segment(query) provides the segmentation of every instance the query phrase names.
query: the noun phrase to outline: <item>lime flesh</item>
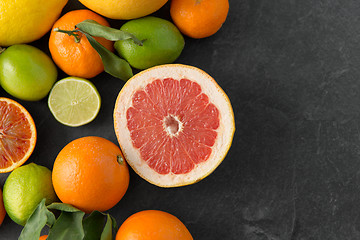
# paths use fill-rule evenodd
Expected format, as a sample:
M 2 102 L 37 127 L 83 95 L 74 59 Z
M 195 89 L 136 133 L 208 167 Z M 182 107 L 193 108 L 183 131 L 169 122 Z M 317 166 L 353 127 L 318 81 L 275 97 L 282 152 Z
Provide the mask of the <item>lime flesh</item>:
M 57 198 L 52 183 L 51 172 L 48 168 L 32 163 L 22 166 L 14 170 L 9 176 L 4 184 L 3 195 L 4 205 L 7 213 L 12 220 L 18 224 L 24 225 L 32 213 L 43 198 L 46 198 L 46 204 L 49 204 L 57 200 Z
M 90 122 L 96 117 L 100 109 L 101 103 L 100 96 L 95 86 L 89 81 L 85 79 L 74 77 L 68 77 L 57 82 L 54 86 L 49 95 L 48 104 L 49 108 L 56 120 L 65 125 L 73 127 L 81 126 Z

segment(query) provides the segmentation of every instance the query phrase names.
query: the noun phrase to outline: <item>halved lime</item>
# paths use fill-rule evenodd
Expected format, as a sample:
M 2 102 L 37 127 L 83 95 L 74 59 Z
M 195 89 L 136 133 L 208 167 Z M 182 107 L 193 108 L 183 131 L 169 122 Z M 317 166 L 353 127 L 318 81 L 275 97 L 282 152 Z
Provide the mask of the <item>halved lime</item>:
M 92 121 L 97 115 L 100 109 L 101 103 L 100 96 L 95 86 L 89 81 L 85 79 L 74 77 L 68 77 L 57 82 L 52 89 L 49 95 L 48 101 L 48 105 L 52 113 L 56 120 L 65 125 L 73 127 L 84 125 Z

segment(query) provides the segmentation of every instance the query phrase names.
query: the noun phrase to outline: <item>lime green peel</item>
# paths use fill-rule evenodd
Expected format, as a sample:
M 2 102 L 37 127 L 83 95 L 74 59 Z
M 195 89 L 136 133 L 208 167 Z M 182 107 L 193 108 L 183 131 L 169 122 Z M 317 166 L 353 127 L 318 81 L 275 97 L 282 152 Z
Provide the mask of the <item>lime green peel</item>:
M 46 199 L 45 204 L 47 205 L 57 200 L 55 192 L 53 188 L 51 177 L 51 171 L 47 168 L 31 162 L 30 164 L 24 165 L 11 172 L 4 185 L 3 192 L 4 205 L 7 213 L 13 221 L 20 225 L 25 225 L 29 217 L 44 197 Z

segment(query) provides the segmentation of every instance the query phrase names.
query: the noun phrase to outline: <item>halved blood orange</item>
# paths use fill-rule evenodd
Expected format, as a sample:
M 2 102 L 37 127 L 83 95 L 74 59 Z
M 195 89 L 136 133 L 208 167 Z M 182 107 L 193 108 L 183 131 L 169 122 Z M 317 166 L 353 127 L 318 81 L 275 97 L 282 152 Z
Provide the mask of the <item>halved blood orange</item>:
M 37 137 L 36 134 L 36 130 L 34 122 L 28 111 L 21 105 L 15 101 L 7 98 L 0 97 L 0 173 L 9 172 L 23 164 L 29 158 L 33 151 L 35 146 Z
M 139 73 L 130 79 L 121 90 L 116 101 L 114 112 L 114 126 L 119 144 L 129 165 L 143 178 L 153 184 L 163 187 L 173 187 L 191 184 L 208 176 L 224 159 L 231 145 L 235 128 L 233 110 L 228 97 L 211 76 L 196 67 L 177 64 L 169 64 L 154 67 Z

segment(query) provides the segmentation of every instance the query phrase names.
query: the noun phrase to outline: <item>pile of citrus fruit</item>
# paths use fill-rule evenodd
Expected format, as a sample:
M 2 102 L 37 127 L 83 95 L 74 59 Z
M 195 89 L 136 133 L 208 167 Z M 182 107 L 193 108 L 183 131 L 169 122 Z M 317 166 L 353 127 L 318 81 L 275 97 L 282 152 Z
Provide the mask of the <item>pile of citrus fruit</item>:
M 57 121 L 67 126 L 78 127 L 89 123 L 95 119 L 101 108 L 101 97 L 91 79 L 104 71 L 127 82 L 120 91 L 113 107 L 114 129 L 120 147 L 104 138 L 93 136 L 82 137 L 69 143 L 57 154 L 52 170 L 34 163 L 24 164 L 32 155 L 37 139 L 36 126 L 29 112 L 16 100 L 0 97 L 0 173 L 11 172 L 0 192 L 0 225 L 6 212 L 13 221 L 24 226 L 19 239 L 39 239 L 41 230 L 46 223 L 50 227 L 49 234 L 40 239 L 57 239 L 58 234 L 64 234 L 70 239 L 97 239 L 112 239 L 111 231 L 114 220 L 111 216 L 101 213 L 112 208 L 122 199 L 128 188 L 130 179 L 128 165 L 140 176 L 150 183 L 162 187 L 177 187 L 195 183 L 212 173 L 225 157 L 231 145 L 235 129 L 233 112 L 229 98 L 210 75 L 196 67 L 172 63 L 177 60 L 185 46 L 186 37 L 205 38 L 217 33 L 227 17 L 229 6 L 228 0 L 172 0 L 170 4 L 171 21 L 148 15 L 152 14 L 166 4 L 168 0 L 80 0 L 88 9 L 75 10 L 59 16 L 67 0 L 32 1 L 26 0 L 1 0 L 0 7 L 0 86 L 14 98 L 24 101 L 38 101 L 47 98 L 49 110 Z M 173 215 L 161 211 L 149 210 L 136 213 L 127 219 L 118 230 L 116 240 L 146 240 L 193 239 L 185 225 Z M 48 40 L 50 56 L 30 44 L 42 37 L 50 30 L 50 36 Z M 120 29 L 112 29 L 106 18 L 127 20 Z M 91 222 L 101 222 L 105 215 L 106 220 L 99 231 L 87 231 L 92 228 Z M 63 71 L 68 77 L 58 80 L 58 70 Z M 55 220 L 54 210 L 61 210 L 60 216 Z M 133 76 L 133 69 L 139 69 L 139 73 Z

